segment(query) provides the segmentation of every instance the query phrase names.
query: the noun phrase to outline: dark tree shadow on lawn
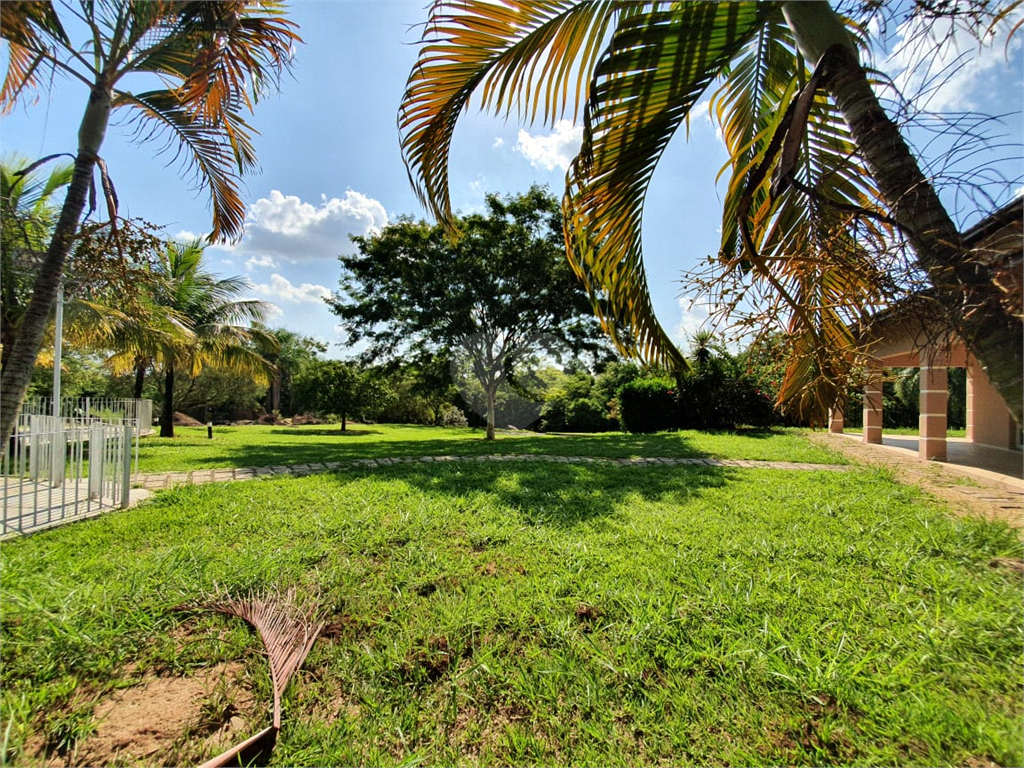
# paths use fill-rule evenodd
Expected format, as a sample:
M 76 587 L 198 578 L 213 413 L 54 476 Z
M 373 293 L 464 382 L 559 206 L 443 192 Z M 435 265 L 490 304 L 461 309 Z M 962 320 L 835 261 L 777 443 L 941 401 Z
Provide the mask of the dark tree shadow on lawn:
M 709 454 L 694 447 L 688 438 L 675 434 L 554 437 L 536 434 L 503 438 L 493 441 L 472 438 L 453 440 L 440 437 L 434 439 L 383 441 L 358 441 L 349 439 L 378 433 L 350 433 L 346 435 L 336 430 L 299 430 L 279 429 L 276 433 L 289 436 L 298 435 L 316 438 L 307 445 L 292 442 L 279 445 L 253 444 L 225 446 L 224 457 L 237 467 L 255 467 L 285 464 L 341 462 L 367 458 L 392 458 L 432 456 L 536 455 L 585 456 L 612 458 L 653 457 L 688 458 L 707 458 Z
M 307 436 L 356 437 L 370 435 L 376 435 L 383 434 L 380 430 L 353 428 L 347 428 L 344 432 L 338 427 L 325 426 L 321 428 L 311 429 L 303 429 L 275 427 L 268 428 L 269 433 L 274 434 L 297 436 Z
M 385 478 L 406 482 L 424 493 L 450 496 L 454 506 L 462 506 L 467 498 L 479 493 L 493 495 L 498 503 L 515 511 L 524 525 L 567 529 L 583 524 L 593 525 L 603 520 L 626 519 L 624 503 L 637 496 L 645 500 L 684 506 L 694 501 L 707 490 L 721 487 L 738 477 L 736 469 L 703 465 L 661 465 L 631 466 L 507 461 L 503 462 L 468 462 L 399 464 L 370 470 L 354 469 L 341 471 L 332 475 L 340 485 L 347 485 L 366 477 Z

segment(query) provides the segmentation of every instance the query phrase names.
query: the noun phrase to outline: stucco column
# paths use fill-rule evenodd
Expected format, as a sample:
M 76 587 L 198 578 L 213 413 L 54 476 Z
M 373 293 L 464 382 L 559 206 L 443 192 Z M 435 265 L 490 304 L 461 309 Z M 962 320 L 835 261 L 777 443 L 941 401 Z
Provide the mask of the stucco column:
M 1016 448 L 1016 428 L 1015 423 L 998 392 L 990 382 L 986 373 L 976 359 L 969 357 L 967 363 L 967 439 L 972 442 L 1004 448 Z
M 836 403 L 829 411 L 829 433 L 842 434 L 844 429 L 844 410 L 841 403 Z
M 946 366 L 937 364 L 926 356 L 922 356 L 920 372 L 919 457 L 924 460 L 947 461 L 946 433 L 947 429 L 948 375 Z
M 970 442 L 976 442 L 976 430 L 974 410 L 975 410 L 975 376 L 978 374 L 977 370 L 977 362 L 968 354 L 966 368 L 966 404 L 966 440 Z
M 868 380 L 864 387 L 863 412 L 863 433 L 862 442 L 867 443 L 882 444 L 882 387 L 883 389 L 881 371 L 877 369 L 871 369 L 868 375 Z

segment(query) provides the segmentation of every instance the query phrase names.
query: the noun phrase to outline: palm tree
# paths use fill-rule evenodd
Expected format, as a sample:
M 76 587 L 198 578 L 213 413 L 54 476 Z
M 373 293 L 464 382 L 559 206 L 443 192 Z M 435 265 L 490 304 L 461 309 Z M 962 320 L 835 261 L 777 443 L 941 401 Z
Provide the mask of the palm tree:
M 72 166 L 67 164 L 54 167 L 45 178 L 37 170 L 32 170 L 30 162 L 23 157 L 11 156 L 0 161 L 0 273 L 3 277 L 0 293 L 0 349 L 4 353 L 0 361 L 5 369 L 9 358 L 7 354 L 12 347 L 23 318 L 26 303 L 31 293 L 31 285 L 51 235 L 58 211 L 53 202 L 53 196 L 71 181 Z
M 90 91 L 80 126 L 72 180 L 44 258 L 16 341 L 5 354 L 0 407 L 0 440 L 10 433 L 25 394 L 67 258 L 98 166 L 113 220 L 117 202 L 100 154 L 112 111 L 130 109 L 139 141 L 162 136 L 202 184 L 210 189 L 213 218 L 210 242 L 239 237 L 246 209 L 238 191 L 238 176 L 253 169 L 256 161 L 251 128 L 243 118 L 269 86 L 274 86 L 290 64 L 293 45 L 300 40 L 277 0 L 189 2 L 163 1 L 122 3 L 68 2 L 60 6 L 86 34 L 85 42 L 73 42 L 52 2 L 5 0 L 0 6 L 0 35 L 8 42 L 8 68 L 0 95 L 0 109 L 5 113 L 33 94 L 47 70 L 81 81 Z M 126 91 L 122 83 L 134 74 L 155 75 L 163 87 L 143 92 Z
M 144 287 L 150 273 L 124 258 L 115 263 L 109 255 L 109 226 L 91 225 L 81 230 L 64 272 L 64 337 L 71 343 L 96 350 L 135 348 L 142 357 L 163 345 L 186 340 L 191 333 L 183 319 L 165 308 L 153 306 Z M 24 158 L 13 156 L 0 161 L 0 272 L 4 276 L 0 298 L 0 349 L 10 349 L 15 339 L 59 210 L 52 202 L 53 195 L 70 182 L 74 166 L 61 164 L 44 177 Z M 123 223 L 120 241 L 123 256 L 151 250 L 155 239 L 152 233 L 129 222 Z M 137 374 L 135 398 L 141 398 L 142 378 Z M 48 325 L 43 341 L 52 343 L 52 328 Z
M 419 59 L 410 76 L 398 119 L 409 177 L 422 201 L 442 220 L 451 221 L 448 181 L 449 151 L 457 120 L 475 92 L 487 110 L 553 122 L 568 108 L 583 118 L 584 142 L 568 173 L 563 208 L 568 257 L 602 313 L 598 297 L 606 297 L 611 308 L 604 325 L 623 349 L 660 363 L 685 364 L 654 315 L 644 273 L 640 238 L 644 200 L 653 171 L 667 144 L 711 85 L 721 82 L 713 101 L 732 155 L 730 188 L 724 206 L 721 260 L 727 269 L 748 272 L 786 303 L 792 315 L 789 336 L 794 348 L 805 352 L 790 369 L 786 397 L 797 400 L 801 410 L 820 419 L 839 394 L 836 382 L 852 364 L 856 341 L 850 325 L 885 298 L 885 248 L 897 235 L 907 238 L 940 303 L 988 372 L 1017 419 L 1021 420 L 1024 334 L 1020 320 L 1003 310 L 988 270 L 967 252 L 962 237 L 895 126 L 882 109 L 859 62 L 859 39 L 825 2 L 556 2 L 434 2 Z M 615 337 L 615 323 L 620 323 L 630 335 Z
M 262 323 L 270 306 L 263 301 L 235 299 L 249 284 L 241 277 L 219 278 L 203 269 L 202 260 L 204 247 L 200 240 L 185 243 L 170 242 L 162 254 L 155 269 L 159 276 L 150 301 L 171 317 L 179 318 L 189 331 L 186 336 L 154 333 L 132 339 L 108 360 L 115 371 L 137 370 L 140 358 L 152 362 L 163 374 L 163 406 L 160 419 L 161 437 L 174 437 L 174 388 L 176 376 L 181 373 L 194 378 L 206 366 L 251 376 L 261 384 L 268 384 L 277 370 L 256 349 L 278 350 L 276 339 L 261 327 L 252 327 L 250 323 Z

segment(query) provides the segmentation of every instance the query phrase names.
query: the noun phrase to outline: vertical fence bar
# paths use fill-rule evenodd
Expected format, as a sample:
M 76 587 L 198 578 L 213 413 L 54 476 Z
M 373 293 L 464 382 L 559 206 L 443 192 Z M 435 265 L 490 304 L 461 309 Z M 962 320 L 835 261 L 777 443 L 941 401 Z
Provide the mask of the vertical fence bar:
M 90 500 L 99 499 L 102 494 L 103 470 L 103 426 L 97 423 L 89 428 L 89 444 L 88 495 Z
M 125 424 L 123 433 L 122 452 L 124 459 L 121 476 L 122 487 L 121 490 L 121 508 L 127 508 L 129 504 L 130 494 L 132 455 L 131 447 L 132 443 L 133 432 L 135 432 L 129 424 Z M 136 432 L 135 438 L 137 443 L 138 437 Z
M 61 486 L 65 482 L 66 468 L 65 464 L 67 437 L 62 418 L 56 418 L 53 425 L 51 464 L 50 469 L 50 484 L 52 488 Z

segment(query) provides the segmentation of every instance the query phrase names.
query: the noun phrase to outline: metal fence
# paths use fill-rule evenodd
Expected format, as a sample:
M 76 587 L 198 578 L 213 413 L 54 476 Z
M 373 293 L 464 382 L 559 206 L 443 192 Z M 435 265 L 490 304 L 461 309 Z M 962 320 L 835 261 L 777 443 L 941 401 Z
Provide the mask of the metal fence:
M 58 418 L 48 415 L 23 413 L 19 426 L 0 458 L 0 477 L 3 483 L 2 519 L 1 538 L 51 527 L 66 522 L 96 515 L 106 510 L 128 507 L 131 484 L 133 448 L 137 467 L 139 427 L 135 421 L 122 418 L 114 419 L 117 423 L 105 423 L 97 418 L 66 417 Z
M 20 412 L 25 424 L 29 416 L 48 416 L 59 415 L 65 419 L 90 421 L 96 419 L 106 423 L 116 423 L 135 422 L 139 436 L 149 435 L 152 431 L 153 402 L 148 399 L 104 398 L 62 398 L 59 403 L 59 414 L 54 414 L 54 405 L 52 397 L 34 397 L 26 400 Z

